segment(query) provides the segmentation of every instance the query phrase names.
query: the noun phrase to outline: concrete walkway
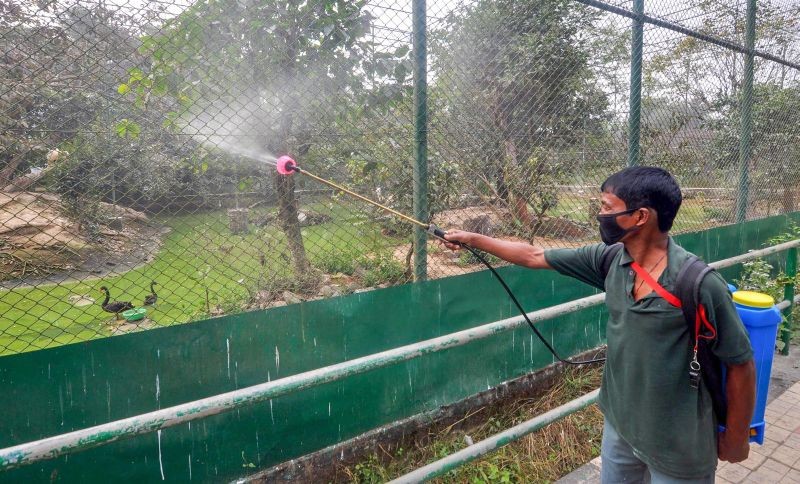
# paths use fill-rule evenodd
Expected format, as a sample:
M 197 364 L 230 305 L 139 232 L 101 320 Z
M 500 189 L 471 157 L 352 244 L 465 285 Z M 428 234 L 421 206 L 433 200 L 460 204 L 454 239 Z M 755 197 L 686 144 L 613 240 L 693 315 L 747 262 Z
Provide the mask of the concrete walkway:
M 721 462 L 717 470 L 716 479 L 717 484 L 741 483 L 754 484 L 800 484 L 800 381 L 787 388 L 769 403 L 765 415 L 766 425 L 764 445 L 751 444 L 750 456 L 746 461 L 734 464 Z M 599 457 L 556 482 L 563 484 L 573 484 L 596 483 L 600 481 L 600 470 L 601 460 Z

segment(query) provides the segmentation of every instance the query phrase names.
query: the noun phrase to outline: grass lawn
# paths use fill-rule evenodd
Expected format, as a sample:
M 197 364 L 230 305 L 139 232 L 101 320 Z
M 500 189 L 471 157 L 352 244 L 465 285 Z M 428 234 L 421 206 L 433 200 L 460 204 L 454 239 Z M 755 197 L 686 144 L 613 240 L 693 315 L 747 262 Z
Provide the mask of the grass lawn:
M 130 271 L 81 282 L 53 284 L 0 292 L 0 355 L 27 351 L 108 336 L 120 331 L 111 314 L 104 312 L 98 303 L 76 308 L 68 298 L 75 295 L 88 295 L 100 301 L 102 297 L 99 287 L 104 285 L 110 288 L 113 300 L 131 301 L 138 307 L 149 292 L 149 281 L 157 281 L 158 304 L 147 312 L 150 321 L 146 327 L 172 325 L 208 317 L 212 314 L 241 312 L 245 302 L 259 290 L 281 291 L 291 287 L 294 274 L 283 234 L 273 223 L 263 228 L 252 225 L 249 234 L 232 235 L 225 210 L 200 214 L 160 218 L 153 222 L 171 228 L 154 260 Z M 360 275 L 361 285 L 370 287 L 395 277 L 402 266 L 384 254 L 404 241 L 382 235 L 378 226 L 347 202 L 316 203 L 311 207 L 314 211 L 331 217 L 330 222 L 304 228 L 303 234 L 307 255 L 313 266 L 326 273 L 354 274 L 357 265 L 366 266 L 368 270 Z M 680 232 L 708 227 L 708 221 L 703 199 L 689 199 L 684 203 L 673 230 Z M 564 196 L 551 214 L 585 223 L 588 210 L 588 200 L 581 196 Z M 251 220 L 266 213 L 267 209 L 250 211 Z
M 0 292 L 0 354 L 17 353 L 109 336 L 118 331 L 113 315 L 103 311 L 99 304 L 103 296 L 98 287 L 105 285 L 111 290 L 112 300 L 132 301 L 138 307 L 149 292 L 149 281 L 157 281 L 158 304 L 147 312 L 152 325 L 163 326 L 183 323 L 210 316 L 205 298 L 208 291 L 208 308 L 219 308 L 226 313 L 240 311 L 249 291 L 285 285 L 292 276 L 291 261 L 282 232 L 272 224 L 264 228 L 252 226 L 249 234 L 231 235 L 225 211 L 201 214 L 157 219 L 153 222 L 171 228 L 154 260 L 140 267 L 121 274 L 112 274 L 85 282 L 63 283 Z M 327 272 L 352 272 L 354 262 L 365 255 L 391 247 L 400 241 L 382 236 L 378 227 L 341 204 L 315 204 L 314 210 L 332 217 L 332 221 L 302 229 L 308 257 L 313 265 Z M 89 295 L 99 302 L 89 306 L 76 307 L 67 299 L 72 295 Z M 266 263 L 261 265 L 262 254 Z

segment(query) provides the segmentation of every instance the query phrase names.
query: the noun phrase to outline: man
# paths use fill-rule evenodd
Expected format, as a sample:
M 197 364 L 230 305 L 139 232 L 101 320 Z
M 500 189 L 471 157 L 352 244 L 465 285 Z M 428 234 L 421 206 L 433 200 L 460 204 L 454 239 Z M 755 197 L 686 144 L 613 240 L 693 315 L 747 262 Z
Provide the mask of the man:
M 715 272 L 702 280 L 699 302 L 706 308 L 707 318 L 717 332 L 709 347 L 727 368 L 726 390 L 728 403 L 726 430 L 718 433 L 708 390 L 702 384 L 697 389 L 690 384 L 689 367 L 693 353 L 687 324 L 681 310 L 659 296 L 638 271 L 644 270 L 655 284 L 674 294 L 677 273 L 690 254 L 675 243 L 668 234 L 682 201 L 680 189 L 674 178 L 665 170 L 653 167 L 631 167 L 612 175 L 601 185 L 602 199 L 598 220 L 603 243 L 575 249 L 544 249 L 524 243 L 509 242 L 463 231 L 448 231 L 447 241 L 464 243 L 516 264 L 535 269 L 554 269 L 605 291 L 609 317 L 607 328 L 607 357 L 599 400 L 605 419 L 601 450 L 602 482 L 610 484 L 650 481 L 654 483 L 713 483 L 717 458 L 731 462 L 746 460 L 749 450 L 749 426 L 755 402 L 755 371 L 748 336 L 734 307 L 724 279 Z M 614 258 L 606 278 L 602 276 L 602 256 L 607 246 L 621 241 L 624 247 Z M 457 251 L 458 244 L 446 243 L 447 247 Z

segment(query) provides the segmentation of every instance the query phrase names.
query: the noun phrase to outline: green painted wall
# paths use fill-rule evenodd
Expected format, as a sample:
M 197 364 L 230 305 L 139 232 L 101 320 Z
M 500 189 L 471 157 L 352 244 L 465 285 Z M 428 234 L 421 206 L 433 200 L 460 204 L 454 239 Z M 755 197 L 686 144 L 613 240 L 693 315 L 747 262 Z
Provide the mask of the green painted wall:
M 301 372 L 515 315 L 511 302 L 488 271 L 331 299 L 248 313 L 0 358 L 1 407 L 0 448 L 142 413 Z M 317 450 L 381 425 L 450 403 L 554 362 L 552 357 L 526 327 L 512 332 L 235 411 L 109 445 L 0 474 L 0 482 L 61 480 L 69 482 L 148 481 L 221 481 L 253 473 L 253 466 L 264 467 Z M 773 218 L 679 237 L 680 244 L 712 261 L 757 248 L 784 229 L 788 217 Z M 593 294 L 595 290 L 554 274 L 507 267 L 500 271 L 528 311 Z M 565 356 L 602 344 L 604 333 L 604 310 L 595 308 L 540 324 L 541 330 Z

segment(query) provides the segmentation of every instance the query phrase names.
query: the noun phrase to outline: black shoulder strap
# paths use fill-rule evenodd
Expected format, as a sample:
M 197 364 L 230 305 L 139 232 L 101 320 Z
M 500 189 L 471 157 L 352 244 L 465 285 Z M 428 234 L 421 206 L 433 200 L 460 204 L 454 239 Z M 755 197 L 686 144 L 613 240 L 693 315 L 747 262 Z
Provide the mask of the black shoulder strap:
M 617 243 L 606 247 L 601 257 L 601 264 L 600 268 L 604 281 L 609 272 L 612 263 L 616 256 L 620 251 L 623 247 L 623 243 Z
M 695 320 L 697 309 L 699 304 L 700 288 L 702 281 L 713 269 L 696 256 L 692 255 L 682 266 L 677 277 L 675 290 L 675 294 L 681 302 L 684 316 L 689 328 L 692 342 L 694 341 L 695 335 Z
M 680 299 L 685 320 L 689 328 L 690 344 L 694 345 L 695 337 L 695 321 L 700 295 L 700 288 L 702 281 L 713 269 L 700 259 L 693 255 L 682 266 L 677 277 L 675 295 Z M 722 363 L 713 354 L 708 345 L 708 340 L 702 339 L 698 341 L 698 351 L 697 358 L 701 368 L 702 379 L 711 397 L 713 410 L 716 415 L 718 423 L 725 425 L 727 414 L 727 402 L 725 389 L 723 383 Z

